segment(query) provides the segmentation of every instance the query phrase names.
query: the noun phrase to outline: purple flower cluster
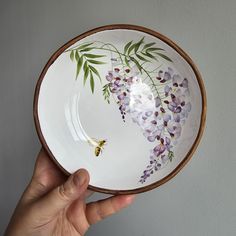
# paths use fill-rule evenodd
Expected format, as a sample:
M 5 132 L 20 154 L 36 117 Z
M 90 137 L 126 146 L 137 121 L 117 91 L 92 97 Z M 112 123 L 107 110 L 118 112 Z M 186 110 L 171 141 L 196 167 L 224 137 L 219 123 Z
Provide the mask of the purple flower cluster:
M 189 95 L 188 80 L 175 73 L 170 67 L 165 71 L 159 70 L 154 86 L 158 86 L 158 94 L 154 93 L 150 86 L 143 82 L 141 78 L 128 69 L 121 73 L 121 69 L 115 68 L 114 71 L 110 71 L 106 77 L 109 82 L 110 90 L 112 93 L 116 95 L 117 101 L 123 120 L 125 120 L 125 115 L 129 114 L 133 122 L 137 124 L 141 129 L 143 134 L 149 142 L 155 143 L 154 147 L 150 152 L 150 160 L 148 165 L 140 178 L 139 182 L 144 183 L 148 177 L 156 171 L 160 169 L 173 159 L 174 154 L 172 150 L 173 146 L 177 144 L 177 140 L 181 135 L 182 127 L 191 109 L 191 104 L 188 100 Z
M 131 72 L 130 69 L 127 69 L 121 73 L 119 68 L 115 68 L 114 71 L 109 71 L 107 76 L 106 77 L 107 81 L 109 81 L 109 85 L 111 93 L 116 94 L 117 102 L 123 120 L 125 123 L 125 116 L 128 111 L 129 113 L 130 95 L 130 88 L 133 83 L 137 80 L 137 77 L 129 76 L 130 72 Z

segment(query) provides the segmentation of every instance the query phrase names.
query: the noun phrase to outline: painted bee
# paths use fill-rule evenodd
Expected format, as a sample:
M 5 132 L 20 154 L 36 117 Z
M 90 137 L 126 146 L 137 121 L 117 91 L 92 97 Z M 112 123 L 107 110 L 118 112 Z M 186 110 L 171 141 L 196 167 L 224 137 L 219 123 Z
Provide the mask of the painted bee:
M 95 156 L 99 156 L 102 151 L 105 144 L 106 144 L 106 140 L 100 140 L 95 148 Z

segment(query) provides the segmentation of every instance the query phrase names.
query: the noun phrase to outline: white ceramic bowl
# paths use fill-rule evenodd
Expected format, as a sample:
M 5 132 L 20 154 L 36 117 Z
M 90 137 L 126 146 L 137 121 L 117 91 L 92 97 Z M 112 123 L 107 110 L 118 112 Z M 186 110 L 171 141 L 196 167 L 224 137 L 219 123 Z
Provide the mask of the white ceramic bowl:
M 139 26 L 125 25 L 109 25 L 91 30 L 71 40 L 58 50 L 49 60 L 41 74 L 36 87 L 34 105 L 34 117 L 38 134 L 44 148 L 65 173 L 72 173 L 81 167 L 88 170 L 90 174 L 90 189 L 104 193 L 121 194 L 144 192 L 163 184 L 177 174 L 180 169 L 187 163 L 199 143 L 204 127 L 206 112 L 206 95 L 201 77 L 196 67 L 187 54 L 169 39 L 159 33 Z

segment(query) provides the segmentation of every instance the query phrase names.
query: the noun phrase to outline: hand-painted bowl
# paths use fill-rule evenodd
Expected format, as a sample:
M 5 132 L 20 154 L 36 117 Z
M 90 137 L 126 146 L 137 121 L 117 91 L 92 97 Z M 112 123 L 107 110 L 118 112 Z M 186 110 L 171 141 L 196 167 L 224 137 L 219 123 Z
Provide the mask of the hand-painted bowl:
M 206 114 L 206 97 L 203 83 L 200 75 L 195 65 L 188 55 L 171 40 L 159 33 L 143 27 L 130 25 L 110 25 L 91 30 L 76 37 L 57 50 L 48 61 L 41 74 L 36 87 L 34 102 L 34 116 L 36 127 L 41 143 L 50 156 L 66 174 L 70 174 L 80 168 L 86 168 L 90 174 L 90 183 L 89 188 L 95 191 L 114 194 L 138 193 L 150 190 L 166 182 L 175 176 L 189 160 L 193 154 L 199 142 L 203 132 Z

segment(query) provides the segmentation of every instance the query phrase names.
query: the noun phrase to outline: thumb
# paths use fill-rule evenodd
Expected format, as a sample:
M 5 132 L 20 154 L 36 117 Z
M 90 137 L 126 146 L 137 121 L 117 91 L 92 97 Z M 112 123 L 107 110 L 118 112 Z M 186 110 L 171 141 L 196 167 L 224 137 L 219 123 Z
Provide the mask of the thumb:
M 55 188 L 36 203 L 37 211 L 38 214 L 45 217 L 55 215 L 69 205 L 75 200 L 82 196 L 85 191 L 86 191 L 89 181 L 89 176 L 88 172 L 84 169 L 79 170 L 69 177 L 65 183 Z

